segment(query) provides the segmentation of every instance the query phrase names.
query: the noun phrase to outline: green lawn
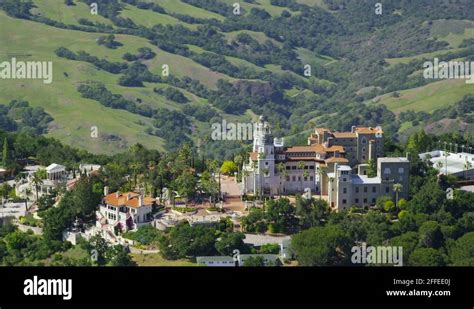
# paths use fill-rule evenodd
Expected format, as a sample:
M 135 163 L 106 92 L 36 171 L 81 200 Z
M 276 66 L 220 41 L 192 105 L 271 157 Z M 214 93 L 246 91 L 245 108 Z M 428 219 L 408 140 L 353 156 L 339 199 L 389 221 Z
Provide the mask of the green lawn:
M 77 245 L 69 249 L 65 252 L 64 251 L 63 256 L 73 259 L 81 260 L 86 258 L 90 258 L 90 255 L 88 251 Z
M 174 266 L 198 266 L 197 264 L 187 260 L 167 260 L 162 257 L 161 254 L 157 253 L 158 254 L 131 254 L 133 260 L 140 266 L 161 266 L 165 267 Z

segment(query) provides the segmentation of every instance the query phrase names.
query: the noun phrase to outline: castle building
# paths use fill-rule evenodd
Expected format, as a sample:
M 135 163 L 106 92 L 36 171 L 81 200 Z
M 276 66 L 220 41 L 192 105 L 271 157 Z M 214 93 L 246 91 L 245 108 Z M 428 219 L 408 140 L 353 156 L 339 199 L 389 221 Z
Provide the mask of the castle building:
M 250 194 L 256 196 L 273 196 L 281 194 L 301 194 L 309 190 L 313 193 L 320 195 L 327 195 L 330 205 L 335 209 L 341 209 L 354 206 L 367 206 L 374 205 L 377 198 L 382 195 L 393 195 L 393 184 L 398 183 L 402 185 L 402 191 L 398 193 L 399 198 L 408 196 L 409 178 L 409 161 L 405 158 L 383 158 L 382 127 L 352 127 L 351 132 L 333 132 L 328 129 L 319 128 L 309 137 L 307 146 L 285 147 L 283 139 L 273 137 L 269 123 L 260 117 L 259 123 L 255 126 L 253 148 L 249 154 L 248 161 L 243 164 L 242 173 L 242 194 Z M 371 159 L 377 163 L 377 177 L 368 177 L 367 173 Z
M 336 165 L 333 172 L 328 174 L 328 202 L 331 208 L 335 210 L 340 210 L 354 206 L 359 207 L 365 207 L 375 205 L 377 198 L 381 196 L 394 196 L 397 194 L 394 190 L 394 184 L 400 184 L 400 192 L 398 192 L 398 198 L 408 198 L 409 192 L 409 160 L 406 158 L 390 158 L 379 158 L 377 161 L 377 173 L 375 177 L 370 177 L 358 173 L 354 173 L 352 168 L 347 165 Z
M 243 164 L 242 190 L 242 194 L 264 195 L 268 196 L 282 194 L 303 192 L 307 188 L 316 193 L 322 192 L 320 176 L 321 176 L 320 168 L 332 167 L 336 163 L 347 164 L 348 160 L 344 158 L 344 147 L 337 145 L 327 146 L 318 144 L 305 146 L 288 147 L 284 147 L 284 140 L 273 137 L 269 123 L 261 117 L 259 123 L 255 126 L 253 148 L 252 152 L 249 155 L 248 162 Z
M 381 127 L 360 127 L 352 126 L 351 131 L 349 132 L 332 132 L 331 130 L 323 128 L 316 128 L 315 130 L 308 139 L 308 145 L 323 145 L 326 147 L 330 147 L 337 145 L 344 148 L 345 156 L 349 161 L 349 165 L 352 166 L 369 162 L 371 160 L 375 160 L 380 157 L 383 157 L 383 144 L 382 139 L 383 135 L 383 131 Z

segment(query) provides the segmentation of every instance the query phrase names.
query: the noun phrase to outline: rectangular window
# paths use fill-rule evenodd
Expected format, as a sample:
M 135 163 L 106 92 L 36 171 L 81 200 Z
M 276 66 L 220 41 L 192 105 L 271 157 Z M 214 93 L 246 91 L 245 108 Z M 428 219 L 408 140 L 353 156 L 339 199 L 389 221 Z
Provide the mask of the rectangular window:
M 346 204 L 346 199 L 343 199 L 342 202 L 344 204 Z
M 376 186 L 372 187 L 372 192 L 375 193 L 376 193 L 376 187 L 374 187 Z
M 343 193 L 346 194 L 347 192 L 347 188 L 343 188 Z
M 356 187 L 355 190 L 356 193 L 359 193 L 359 187 Z
M 367 193 L 368 192 L 367 187 L 364 187 L 364 193 Z
M 359 203 L 359 199 L 357 197 L 354 202 L 356 203 L 354 204 L 358 204 Z

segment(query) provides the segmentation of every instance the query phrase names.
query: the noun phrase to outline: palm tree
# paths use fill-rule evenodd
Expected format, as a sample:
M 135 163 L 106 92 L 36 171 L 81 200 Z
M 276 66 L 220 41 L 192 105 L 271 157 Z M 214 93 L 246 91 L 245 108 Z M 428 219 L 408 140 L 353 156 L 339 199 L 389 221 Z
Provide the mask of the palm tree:
M 398 208 L 398 204 L 399 192 L 401 192 L 403 188 L 403 185 L 399 183 L 397 183 L 393 185 L 393 191 L 395 192 L 396 196 L 396 201 L 395 206 L 397 210 Z
M 241 168 L 244 161 L 242 156 L 240 155 L 236 155 L 234 158 L 234 162 L 236 163 L 238 171 L 237 169 L 237 178 L 238 180 L 241 173 Z
M 135 189 L 137 185 L 137 179 L 138 173 L 137 173 L 140 168 L 141 170 L 142 165 L 138 162 L 134 162 L 130 164 L 130 168 L 131 168 L 133 172 L 133 176 L 132 177 L 134 182 L 133 187 Z
M 445 162 L 445 175 L 448 175 L 448 162 L 447 160 L 450 154 L 448 151 L 446 151 L 444 152 Z
M 466 160 L 464 166 L 464 170 L 465 176 L 464 174 L 466 181 L 467 179 L 467 174 L 468 170 L 472 169 L 472 163 L 470 161 Z
M 26 194 L 25 203 L 26 211 L 28 211 L 28 199 L 31 194 L 31 190 L 30 188 L 26 188 L 25 193 Z
M 38 172 L 35 172 L 31 181 L 35 188 L 36 192 L 36 203 L 38 200 L 39 192 L 38 192 L 40 187 L 43 183 L 43 179 L 40 176 Z
M 308 169 L 307 171 L 306 168 L 303 172 L 303 176 L 305 180 L 308 179 L 309 175 Z
M 218 179 L 218 189 L 219 187 L 218 194 L 218 199 L 220 200 L 222 195 L 221 190 L 221 171 L 217 161 L 213 160 L 208 164 L 209 170 L 214 178 L 215 180 L 215 176 L 217 173 Z
M 441 172 L 441 170 L 443 167 L 443 163 L 440 161 L 439 160 L 436 164 L 436 166 L 439 172 L 440 170 Z
M 305 161 L 299 161 L 297 165 L 298 170 L 300 171 L 304 170 L 305 165 L 304 162 Z M 304 176 L 298 176 L 301 177 L 300 180 L 300 190 L 302 190 L 302 185 L 303 187 L 302 183 L 303 179 L 302 177 Z
M 318 169 L 319 179 L 319 196 L 321 200 L 322 198 L 322 192 L 323 178 L 326 174 L 327 175 L 324 169 L 322 169 L 319 165 Z
M 280 184 L 279 193 L 279 197 L 281 197 L 282 185 L 282 178 L 285 179 L 287 178 L 288 172 L 287 173 L 285 164 L 281 163 L 280 162 L 277 166 L 277 168 L 280 178 Z
M 31 194 L 32 192 L 30 188 L 26 188 L 25 191 L 26 197 L 28 198 Z

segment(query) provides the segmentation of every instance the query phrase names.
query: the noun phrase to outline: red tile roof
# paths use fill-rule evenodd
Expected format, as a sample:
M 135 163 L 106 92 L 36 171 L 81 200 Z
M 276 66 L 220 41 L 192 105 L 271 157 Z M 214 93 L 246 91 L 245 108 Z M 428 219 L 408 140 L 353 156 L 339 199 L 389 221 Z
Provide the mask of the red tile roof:
M 356 133 L 348 132 L 334 132 L 333 135 L 336 138 L 356 138 Z
M 287 148 L 286 151 L 288 153 L 309 152 L 319 152 L 317 151 L 321 149 L 320 147 L 316 147 L 319 145 L 314 145 L 310 146 L 296 146 Z
M 135 208 L 139 208 L 139 207 L 152 205 L 156 200 L 148 196 L 143 198 L 143 205 L 139 205 L 139 194 L 134 192 L 119 193 L 115 192 L 108 195 L 104 198 L 106 204 L 111 206 L 118 207 L 123 206 Z
M 357 127 L 356 129 L 355 127 L 355 132 L 356 132 L 360 134 L 368 134 L 383 133 L 382 129 L 374 127 Z
M 328 163 L 348 163 L 349 161 L 348 159 L 341 157 L 333 157 L 326 159 L 325 162 Z

